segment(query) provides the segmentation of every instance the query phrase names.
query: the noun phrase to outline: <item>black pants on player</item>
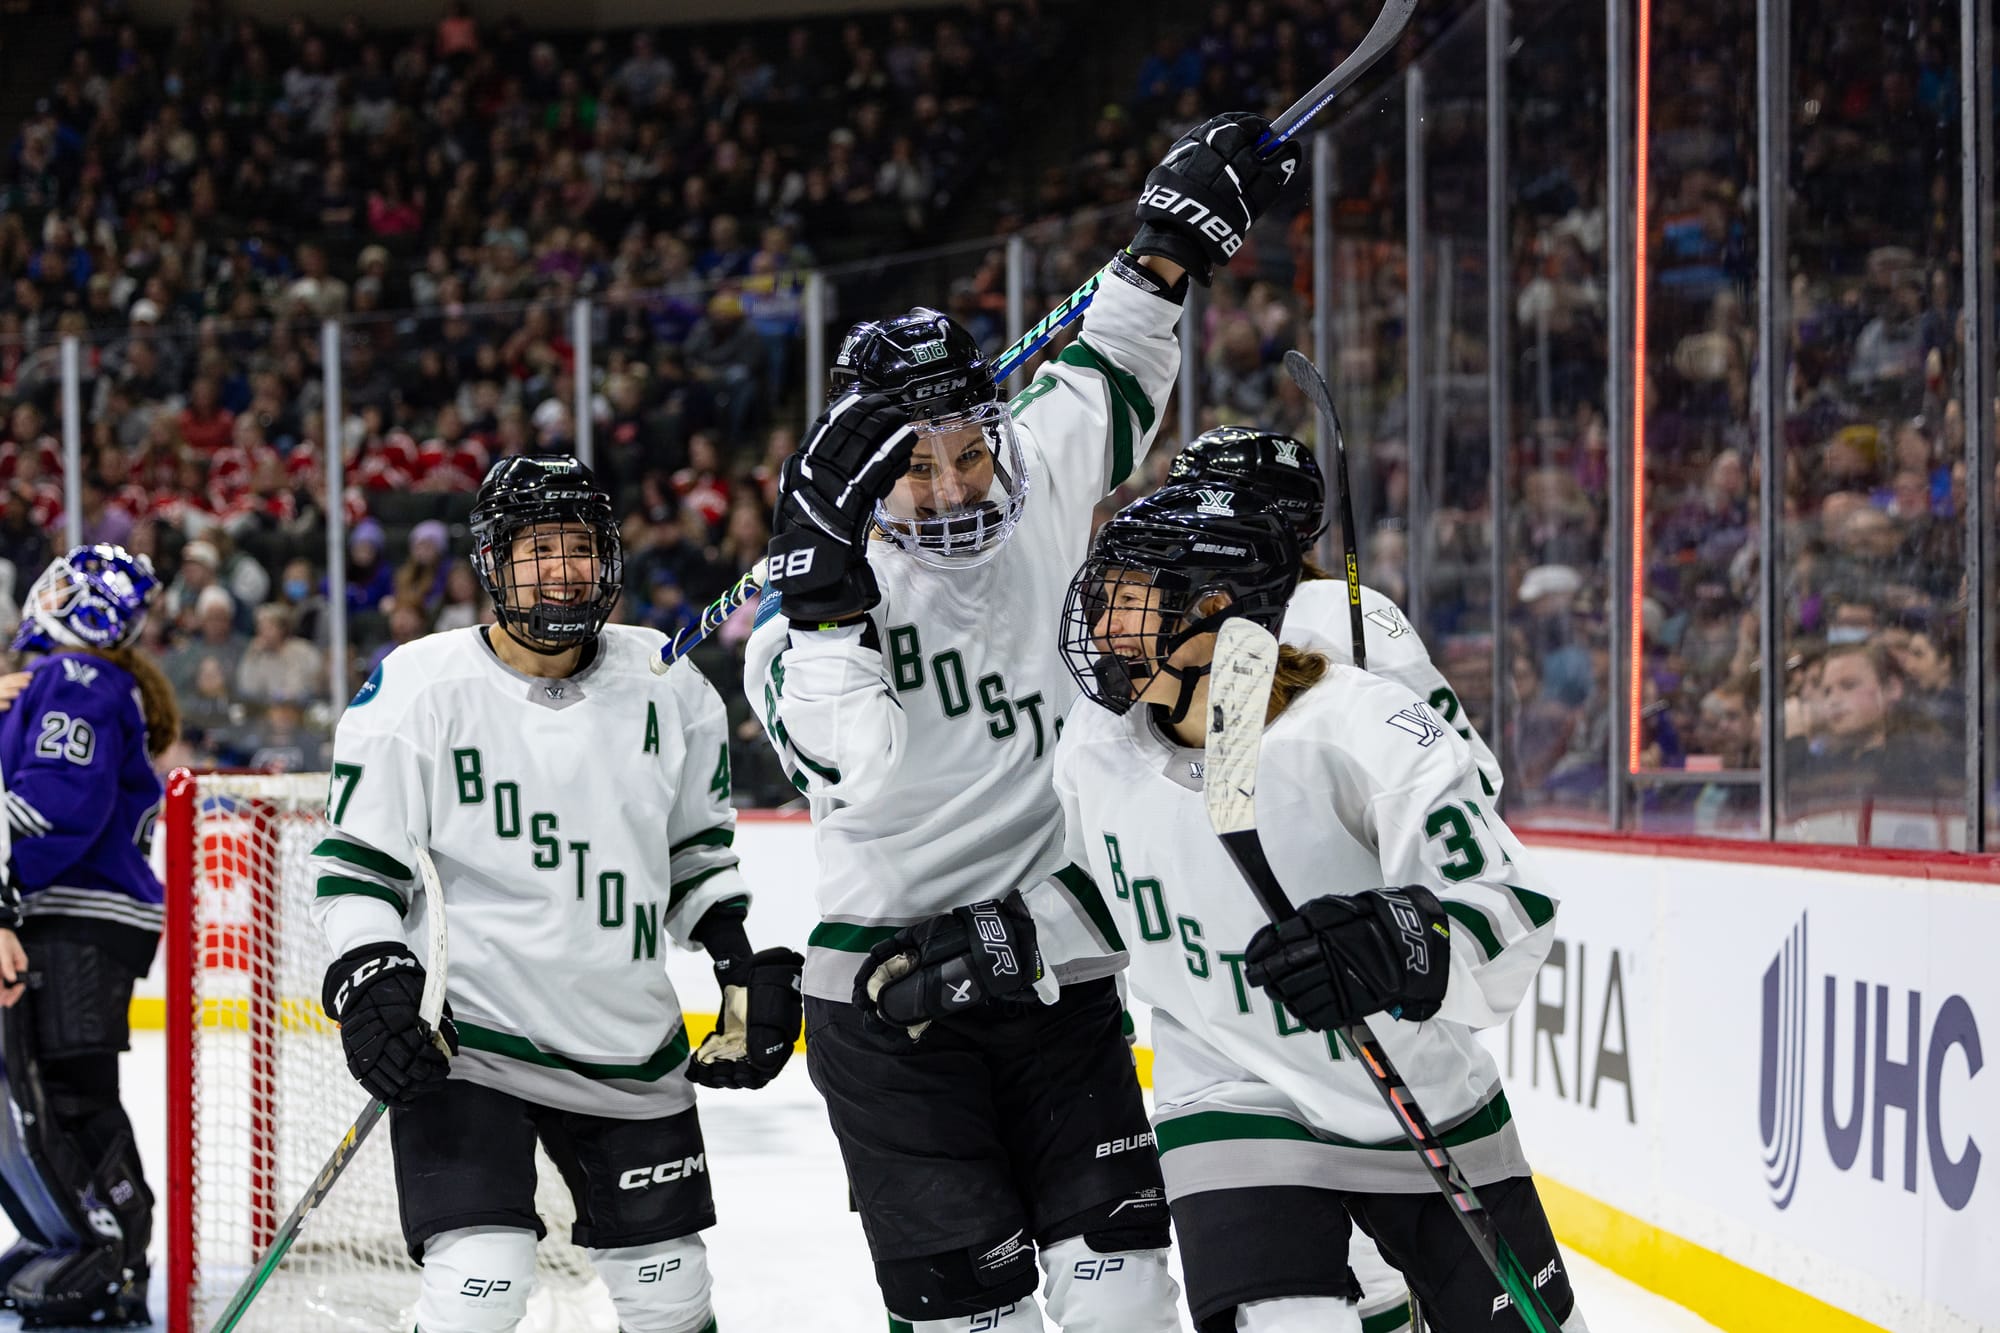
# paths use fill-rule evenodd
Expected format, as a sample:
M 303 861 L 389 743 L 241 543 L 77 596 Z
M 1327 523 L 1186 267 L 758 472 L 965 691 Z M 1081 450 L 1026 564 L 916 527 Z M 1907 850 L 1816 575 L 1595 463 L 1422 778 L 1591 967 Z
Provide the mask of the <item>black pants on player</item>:
M 1427 1327 L 1435 1333 L 1525 1333 L 1527 1327 L 1477 1253 L 1448 1200 L 1436 1190 L 1409 1194 L 1363 1194 L 1301 1186 L 1210 1190 L 1182 1197 L 1172 1204 L 1190 1308 L 1201 1333 L 1230 1333 L 1238 1305 L 1261 1299 L 1316 1296 L 1352 1297 L 1355 1293 L 1346 1263 L 1351 1221 L 1375 1240 L 1385 1258 L 1401 1271 L 1420 1303 Z M 1530 1177 L 1517 1177 L 1478 1186 L 1478 1195 L 1558 1320 L 1567 1320 L 1575 1304 L 1569 1276 Z
M 499 1227 L 532 1230 L 539 1240 L 546 1230 L 535 1208 L 537 1139 L 557 1167 L 572 1194 L 577 1218 L 570 1240 L 578 1246 L 609 1249 L 650 1244 L 712 1228 L 716 1216 L 696 1109 L 650 1120 L 613 1119 L 548 1108 L 482 1085 L 454 1078 L 441 1089 L 389 1113 L 401 1222 L 411 1258 L 421 1264 L 425 1243 L 437 1234 L 469 1227 Z
M 1129 1249 L 1164 1247 L 1170 1238 L 1162 1178 L 1122 1022 L 1123 1012 L 1113 980 L 1066 985 L 1057 1004 L 1022 1003 L 932 1025 L 919 1040 L 867 1025 L 855 1006 L 807 997 L 807 1066 L 824 1097 L 888 1309 L 906 1317 L 942 1318 L 980 1313 L 1032 1295 L 1038 1283 L 1034 1247 L 1085 1235 Z

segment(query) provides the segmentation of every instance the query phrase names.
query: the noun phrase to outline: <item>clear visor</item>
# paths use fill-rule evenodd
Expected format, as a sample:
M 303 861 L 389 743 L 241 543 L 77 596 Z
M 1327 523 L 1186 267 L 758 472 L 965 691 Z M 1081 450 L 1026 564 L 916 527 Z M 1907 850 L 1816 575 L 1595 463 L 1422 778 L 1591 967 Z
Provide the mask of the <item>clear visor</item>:
M 956 416 L 920 423 L 910 464 L 889 495 L 876 506 L 876 523 L 891 540 L 922 562 L 937 568 L 958 569 L 979 565 L 992 558 L 1017 525 L 1025 506 L 1030 481 L 1025 460 L 1007 404 L 995 401 Z

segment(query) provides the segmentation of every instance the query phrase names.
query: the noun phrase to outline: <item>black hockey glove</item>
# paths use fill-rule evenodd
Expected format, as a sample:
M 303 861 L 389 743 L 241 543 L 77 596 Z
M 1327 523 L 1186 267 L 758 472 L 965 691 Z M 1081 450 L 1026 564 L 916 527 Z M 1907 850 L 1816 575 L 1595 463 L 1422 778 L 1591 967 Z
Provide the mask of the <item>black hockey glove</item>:
M 769 585 L 782 595 L 781 609 L 794 624 L 816 625 L 862 614 L 879 602 L 879 590 L 867 560 L 868 535 L 876 503 L 887 495 L 908 466 L 916 435 L 905 412 L 885 396 L 849 393 L 828 406 L 813 423 L 803 447 L 783 464 L 768 558 Z
M 997 900 L 981 901 L 903 928 L 871 949 L 855 980 L 854 1004 L 885 1024 L 907 1029 L 914 1038 L 932 1021 L 969 1012 L 984 1003 L 1026 991 L 1043 976 L 1032 916 L 1018 889 Z
M 448 1004 L 435 1031 L 418 1016 L 426 972 L 417 957 L 401 943 L 386 942 L 357 946 L 330 964 L 323 985 L 322 1003 L 327 1013 L 339 1023 L 349 1071 L 370 1095 L 393 1106 L 402 1106 L 442 1086 L 448 1074 L 448 1056 L 441 1042 L 455 1055 L 460 1045 Z
M 1257 144 L 1270 127 L 1265 118 L 1245 113 L 1231 113 L 1211 118 L 1175 142 L 1161 162 L 1148 174 L 1136 214 L 1142 226 L 1129 248 L 1136 255 L 1158 255 L 1185 268 L 1194 281 L 1208 286 L 1215 266 L 1227 264 L 1240 248 L 1248 231 L 1296 174 L 1303 154 L 1295 140 L 1279 145 L 1268 158 L 1258 156 Z
M 1426 888 L 1412 885 L 1397 889 L 1372 890 L 1348 896 L 1330 895 L 1307 901 L 1291 919 L 1259 929 L 1244 951 L 1245 977 L 1285 1007 L 1299 1021 L 1319 1032 L 1348 1026 L 1380 1011 L 1408 1021 L 1423 1021 L 1437 1014 L 1445 994 L 1450 962 L 1450 926 L 1437 898 Z
M 706 1038 L 686 1069 L 689 1081 L 711 1088 L 761 1088 L 777 1076 L 791 1056 L 802 1027 L 802 955 L 788 948 L 770 948 L 742 958 L 718 958 L 714 966 L 722 994 L 722 1009 L 716 1030 Z

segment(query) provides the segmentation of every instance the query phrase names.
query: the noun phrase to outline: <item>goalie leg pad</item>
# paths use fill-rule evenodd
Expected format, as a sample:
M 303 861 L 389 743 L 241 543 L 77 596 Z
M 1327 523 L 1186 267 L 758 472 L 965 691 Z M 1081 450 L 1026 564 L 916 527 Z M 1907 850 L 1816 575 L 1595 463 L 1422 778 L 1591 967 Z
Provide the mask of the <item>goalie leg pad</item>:
M 1233 1329 L 1235 1333 L 1361 1333 L 1363 1326 L 1357 1306 L 1345 1300 L 1323 1297 L 1279 1298 L 1255 1301 L 1237 1307 L 1233 1324 L 1217 1325 L 1203 1324 L 1204 1333 L 1211 1329 Z
M 588 1255 L 610 1294 L 623 1333 L 699 1333 L 712 1323 L 712 1283 L 706 1260 L 705 1244 L 699 1235 L 688 1235 L 644 1245 L 609 1249 L 589 1249 Z
M 1040 1255 L 1046 1275 L 1043 1291 L 1048 1316 L 1065 1333 L 1179 1333 L 1178 1286 L 1169 1273 L 1167 1248 L 1102 1250 L 1085 1235 L 1048 1245 Z
M 535 1263 L 536 1235 L 532 1231 L 510 1228 L 472 1227 L 435 1234 L 424 1244 L 422 1289 L 415 1313 L 415 1324 L 424 1333 L 511 1333 L 525 1315 L 536 1281 Z

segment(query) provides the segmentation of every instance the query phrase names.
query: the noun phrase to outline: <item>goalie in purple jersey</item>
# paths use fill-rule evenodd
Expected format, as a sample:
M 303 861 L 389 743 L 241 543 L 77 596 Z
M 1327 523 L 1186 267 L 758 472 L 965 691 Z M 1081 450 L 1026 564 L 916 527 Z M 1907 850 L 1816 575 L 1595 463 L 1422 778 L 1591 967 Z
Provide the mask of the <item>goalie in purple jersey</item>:
M 149 867 L 148 850 L 164 791 L 152 762 L 179 733 L 172 687 L 133 647 L 159 583 L 148 560 L 111 545 L 77 547 L 48 566 L 28 592 L 14 649 L 44 656 L 0 722 L 0 779 L 4 779 L 6 880 L 0 898 L 0 1071 L 15 1111 L 0 1124 L 0 1202 L 22 1238 L 0 1260 L 6 1305 L 18 1310 L 23 1327 L 144 1324 L 152 1201 L 119 1092 L 119 1053 L 129 1046 L 128 1011 L 134 981 L 150 969 L 161 929 L 163 888 Z

